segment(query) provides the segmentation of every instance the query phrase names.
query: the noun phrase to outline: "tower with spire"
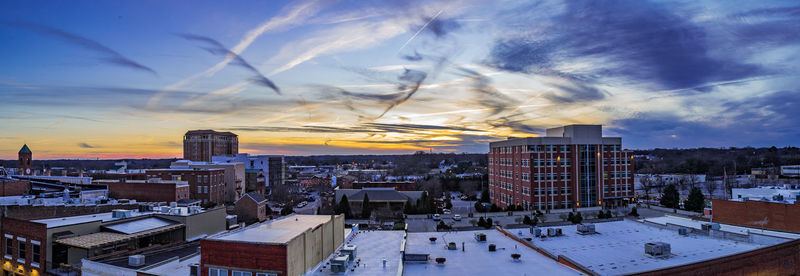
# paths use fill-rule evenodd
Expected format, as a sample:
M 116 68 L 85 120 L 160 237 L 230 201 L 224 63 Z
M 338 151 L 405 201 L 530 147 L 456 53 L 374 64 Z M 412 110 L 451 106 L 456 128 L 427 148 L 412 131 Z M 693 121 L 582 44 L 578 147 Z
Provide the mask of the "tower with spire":
M 32 164 L 32 153 L 26 143 L 20 150 L 18 154 L 18 170 L 17 174 L 24 175 L 33 175 Z

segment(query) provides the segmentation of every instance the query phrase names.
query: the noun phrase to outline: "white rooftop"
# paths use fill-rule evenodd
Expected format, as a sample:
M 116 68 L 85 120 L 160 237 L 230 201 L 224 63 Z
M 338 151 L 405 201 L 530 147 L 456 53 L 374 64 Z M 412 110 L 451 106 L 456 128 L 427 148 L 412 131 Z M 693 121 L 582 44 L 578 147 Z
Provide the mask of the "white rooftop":
M 164 264 L 145 270 L 143 270 L 149 274 L 156 275 L 163 275 L 167 276 L 172 275 L 190 275 L 191 270 L 190 265 L 195 264 L 199 264 L 201 258 L 200 253 L 196 255 L 191 257 L 184 260 L 174 260 Z
M 713 259 L 756 249 L 764 246 L 756 244 L 734 241 L 693 234 L 686 236 L 679 235 L 678 231 L 649 226 L 639 222 L 625 220 L 620 221 L 595 224 L 596 230 L 599 234 L 585 235 L 576 234 L 576 225 L 557 227 L 562 229 L 564 236 L 548 238 L 544 240 L 533 238 L 534 245 L 556 256 L 563 255 L 601 275 L 615 275 L 637 273 L 660 269 Z M 665 259 L 650 258 L 644 254 L 644 244 L 649 242 L 665 242 L 670 244 L 672 256 Z M 528 229 L 515 229 L 511 232 L 523 238 L 532 237 Z
M 31 222 L 47 224 L 47 228 L 51 228 L 84 223 L 95 221 L 103 221 L 103 222 L 115 220 L 112 215 L 112 212 L 105 213 L 101 213 L 85 215 L 53 218 L 33 220 Z M 150 214 L 153 212 L 137 212 L 136 210 L 132 210 L 131 214 L 133 217 L 138 216 Z
M 426 263 L 404 263 L 404 275 L 560 275 L 581 275 L 581 273 L 557 262 L 507 237 L 493 229 L 479 231 L 435 232 L 408 233 L 405 253 L 428 253 L 430 260 Z M 480 232 L 486 234 L 487 242 L 479 242 L 474 239 L 475 232 Z M 449 242 L 456 242 L 458 250 L 448 250 L 445 245 Z M 512 252 L 521 254 L 521 261 L 517 262 L 513 261 L 511 257 Z M 434 260 L 438 257 L 446 258 L 444 265 L 438 265 Z M 498 249 L 494 252 L 488 252 L 488 244 L 495 244 Z M 436 243 L 432 244 L 429 240 L 430 237 L 437 237 Z M 464 251 L 462 251 L 462 241 L 464 245 Z
M 360 265 L 352 271 L 349 269 L 354 267 L 352 260 L 347 270 L 343 273 L 332 273 L 329 266 L 313 272 L 312 275 L 397 275 L 402 260 L 401 247 L 403 243 L 405 231 L 360 231 L 355 233 L 352 241 L 347 244 L 356 246 L 356 259 L 360 259 Z M 333 253 L 326 262 L 339 254 Z M 383 259 L 387 260 L 385 268 L 383 265 Z
M 303 215 L 296 214 L 276 220 L 273 220 L 253 225 L 237 231 L 227 232 L 211 238 L 217 240 L 246 242 L 257 243 L 275 243 L 280 244 L 287 243 L 300 234 L 311 228 L 330 221 L 331 216 L 327 215 Z

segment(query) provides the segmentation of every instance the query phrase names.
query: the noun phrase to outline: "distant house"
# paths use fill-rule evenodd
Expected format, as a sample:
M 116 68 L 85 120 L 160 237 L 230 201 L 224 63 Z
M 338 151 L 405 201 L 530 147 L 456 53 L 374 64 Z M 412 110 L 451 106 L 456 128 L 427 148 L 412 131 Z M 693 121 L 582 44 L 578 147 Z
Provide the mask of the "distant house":
M 235 203 L 235 212 L 240 220 L 248 223 L 265 221 L 267 218 L 267 201 L 264 196 L 256 192 L 249 192 L 244 195 L 238 200 Z

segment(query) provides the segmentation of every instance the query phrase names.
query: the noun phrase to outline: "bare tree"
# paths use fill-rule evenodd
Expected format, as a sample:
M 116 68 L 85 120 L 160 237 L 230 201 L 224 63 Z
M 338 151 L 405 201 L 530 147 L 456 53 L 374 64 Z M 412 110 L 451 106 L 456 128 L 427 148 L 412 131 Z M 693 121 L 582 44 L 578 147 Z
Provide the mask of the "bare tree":
M 689 184 L 690 189 L 695 188 L 698 183 L 699 185 L 699 176 L 696 174 L 690 174 L 687 179 Z
M 708 194 L 709 194 L 709 198 L 713 198 L 714 192 L 715 191 L 717 190 L 718 186 L 718 185 L 715 180 L 714 182 L 713 180 L 711 181 L 706 181 L 705 189 Z
M 651 175 L 645 175 L 644 177 L 639 179 L 641 190 L 643 190 L 646 196 L 646 199 L 649 200 L 650 191 L 654 189 L 655 184 Z
M 689 176 L 681 175 L 683 176 L 678 176 L 678 178 L 676 180 L 677 188 L 678 186 L 679 191 L 687 191 L 689 187 L 689 179 L 688 181 Z

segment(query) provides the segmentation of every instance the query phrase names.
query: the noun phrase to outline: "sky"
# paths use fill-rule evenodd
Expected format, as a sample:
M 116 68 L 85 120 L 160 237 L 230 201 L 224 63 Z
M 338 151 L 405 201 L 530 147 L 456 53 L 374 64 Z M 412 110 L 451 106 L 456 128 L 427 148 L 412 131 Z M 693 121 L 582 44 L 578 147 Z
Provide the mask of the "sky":
M 489 142 L 508 138 L 542 135 L 546 128 L 570 124 L 603 124 L 605 136 L 620 136 L 628 149 L 752 146 L 797 146 L 800 135 L 800 5 L 793 1 L 318 1 L 1 1 L 0 8 L 0 158 L 14 159 L 22 144 L 27 143 L 37 159 L 70 158 L 161 158 L 182 156 L 182 136 L 189 129 L 212 129 L 238 133 L 240 153 L 297 155 L 346 154 L 404 154 L 421 150 L 439 152 L 487 152 Z

